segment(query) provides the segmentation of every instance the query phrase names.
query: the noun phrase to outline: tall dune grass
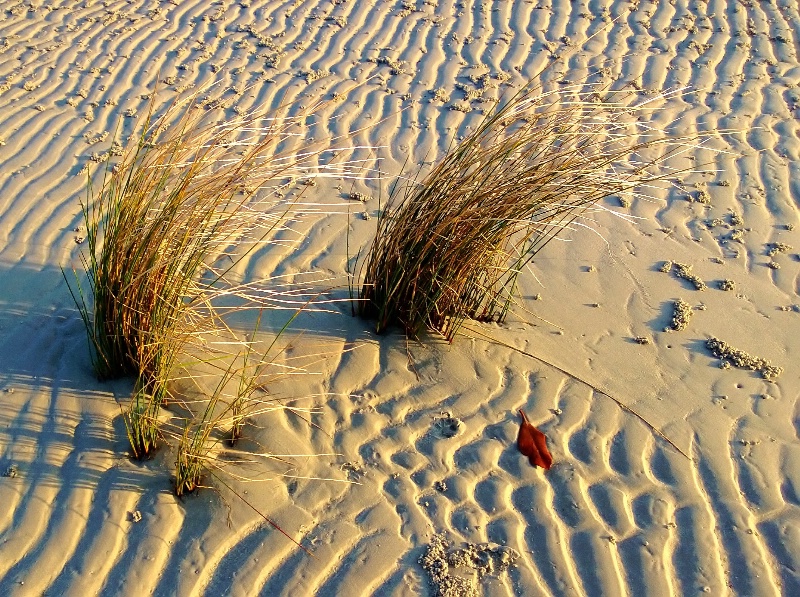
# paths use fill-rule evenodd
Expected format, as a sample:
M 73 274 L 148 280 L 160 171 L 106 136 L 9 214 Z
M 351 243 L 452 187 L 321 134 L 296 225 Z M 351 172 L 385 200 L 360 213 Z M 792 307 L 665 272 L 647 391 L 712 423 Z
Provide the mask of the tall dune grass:
M 278 225 L 281 219 L 253 209 L 253 190 L 280 176 L 291 164 L 270 159 L 286 132 L 278 121 L 241 138 L 256 125 L 253 118 L 243 118 L 231 123 L 208 122 L 208 115 L 191 101 L 173 103 L 162 117 L 153 122 L 152 113 L 146 118 L 140 139 L 115 167 L 107 169 L 100 189 L 84 207 L 88 255 L 83 257 L 91 288 L 91 306 L 81 293 L 79 303 L 94 351 L 94 366 L 99 377 L 105 378 L 152 373 L 162 367 L 157 351 L 164 346 L 162 340 L 209 306 L 207 289 L 222 277 L 222 272 L 200 284 L 199 279 L 233 242 L 266 225 L 266 232 Z M 197 320 L 207 320 L 207 312 Z
M 303 130 L 301 125 L 307 113 L 290 118 L 287 110 L 258 111 L 230 120 L 216 120 L 196 103 L 197 95 L 173 102 L 160 117 L 155 118 L 153 102 L 138 139 L 116 165 L 108 164 L 100 187 L 83 207 L 88 251 L 82 258 L 90 290 L 85 291 L 77 274 L 70 288 L 86 326 L 97 376 L 102 379 L 130 375 L 136 378 L 134 395 L 125 418 L 134 456 L 147 457 L 158 444 L 158 415 L 161 404 L 169 397 L 169 380 L 178 359 L 189 343 L 203 343 L 223 326 L 216 304 L 221 296 L 232 295 L 251 306 L 261 306 L 261 299 L 248 294 L 248 287 L 231 284 L 227 277 L 237 262 L 284 226 L 290 207 L 269 193 L 289 178 L 319 176 L 317 157 L 321 152 L 296 143 Z M 339 175 L 343 170 L 330 166 Z
M 427 328 L 439 332 L 450 342 L 467 318 L 483 321 L 503 321 L 512 305 L 519 274 L 536 254 L 560 233 L 579 224 L 583 214 L 608 195 L 631 194 L 675 174 L 664 165 L 667 160 L 697 144 L 698 135 L 678 138 L 640 123 L 637 118 L 657 108 L 656 98 L 635 105 L 625 104 L 621 93 L 565 90 L 547 94 L 529 86 L 492 110 L 469 135 L 451 149 L 426 176 L 396 187 L 378 224 L 377 235 L 364 260 L 358 308 L 361 315 L 375 320 L 378 333 L 398 324 L 414 337 Z

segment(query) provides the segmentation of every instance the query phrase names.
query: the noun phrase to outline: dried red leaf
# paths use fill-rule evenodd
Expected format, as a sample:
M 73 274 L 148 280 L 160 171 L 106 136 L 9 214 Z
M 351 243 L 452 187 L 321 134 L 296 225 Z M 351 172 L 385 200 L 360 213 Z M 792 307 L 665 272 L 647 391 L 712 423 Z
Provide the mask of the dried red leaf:
M 527 417 L 523 411 L 519 410 L 522 419 L 517 440 L 517 445 L 520 452 L 529 458 L 531 465 L 540 467 L 549 470 L 552 465 L 553 459 L 547 448 L 545 435 L 530 423 Z

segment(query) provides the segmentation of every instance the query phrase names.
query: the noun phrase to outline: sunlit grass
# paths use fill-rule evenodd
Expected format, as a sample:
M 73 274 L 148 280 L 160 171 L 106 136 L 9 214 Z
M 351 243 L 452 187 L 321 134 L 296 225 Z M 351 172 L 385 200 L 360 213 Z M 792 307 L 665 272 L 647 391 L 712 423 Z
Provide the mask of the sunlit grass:
M 639 118 L 658 108 L 660 97 L 629 105 L 622 93 L 565 89 L 548 94 L 530 86 L 498 105 L 462 141 L 454 146 L 425 176 L 397 186 L 378 224 L 376 237 L 364 260 L 358 308 L 361 315 L 375 320 L 378 333 L 396 324 L 414 337 L 426 329 L 435 330 L 451 341 L 466 319 L 502 322 L 512 306 L 520 273 L 549 242 L 568 229 L 586 225 L 581 217 L 610 195 L 634 195 L 676 174 L 665 165 L 668 160 L 697 146 L 701 135 L 677 136 L 647 126 Z
M 70 287 L 88 332 L 95 372 L 102 379 L 131 375 L 136 378 L 134 395 L 125 418 L 132 451 L 137 458 L 147 458 L 159 443 L 158 412 L 163 402 L 169 398 L 171 375 L 189 345 L 202 345 L 226 327 L 218 308 L 220 299 L 233 296 L 239 301 L 238 309 L 264 307 L 264 295 L 253 290 L 253 284 L 233 284 L 228 278 L 238 262 L 285 227 L 292 205 L 281 200 L 274 191 L 290 179 L 347 174 L 349 166 L 337 167 L 332 159 L 323 173 L 317 158 L 328 150 L 318 150 L 298 142 L 306 114 L 290 117 L 287 109 L 253 113 L 221 121 L 196 104 L 197 95 L 173 102 L 159 118 L 153 116 L 153 106 L 142 124 L 139 138 L 115 165 L 108 164 L 98 190 L 92 189 L 83 210 L 87 251 L 82 257 L 89 288 L 86 292 L 77 273 Z

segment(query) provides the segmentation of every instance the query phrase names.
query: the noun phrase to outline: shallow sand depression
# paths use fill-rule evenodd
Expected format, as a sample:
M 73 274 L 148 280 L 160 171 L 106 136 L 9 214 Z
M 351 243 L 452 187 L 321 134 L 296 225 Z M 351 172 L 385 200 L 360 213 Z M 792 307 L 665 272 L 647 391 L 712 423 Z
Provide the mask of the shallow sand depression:
M 10 1 L 0 5 L 0 475 L 0 593 L 4 595 L 279 595 L 445 594 L 592 595 L 790 595 L 800 593 L 800 376 L 800 208 L 798 120 L 800 113 L 800 15 L 793 1 L 738 2 L 394 1 Z M 312 412 L 306 421 L 285 411 L 255 418 L 245 431 L 254 447 L 295 456 L 289 466 L 260 464 L 239 474 L 268 479 L 250 482 L 224 477 L 243 497 L 313 553 L 304 553 L 220 482 L 179 500 L 170 489 L 174 453 L 166 449 L 146 464 L 131 462 L 120 410 L 131 394 L 131 381 L 97 382 L 92 372 L 85 331 L 60 270 L 78 266 L 85 234 L 81 212 L 88 182 L 136 131 L 150 101 L 200 89 L 204 105 L 227 119 L 261 106 L 326 104 L 305 126 L 308 141 L 330 139 L 353 159 L 387 173 L 367 180 L 324 179 L 312 188 L 293 180 L 278 192 L 320 204 L 303 210 L 279 244 L 252 252 L 240 268 L 244 280 L 313 275 L 334 280 L 333 297 L 344 299 L 351 258 L 371 240 L 394 175 L 430 165 L 478 122 L 492 99 L 528 80 L 558 55 L 562 60 L 543 75 L 551 89 L 590 81 L 629 91 L 643 100 L 680 87 L 689 91 L 662 102 L 653 123 L 696 131 L 738 130 L 690 152 L 699 169 L 632 201 L 608 196 L 586 222 L 542 250 L 520 281 L 520 306 L 503 325 L 473 324 L 496 342 L 459 336 L 451 345 L 432 336 L 409 342 L 398 333 L 375 336 L 370 323 L 351 317 L 348 303 L 299 317 L 287 335 L 293 356 L 323 354 L 304 376 L 286 379 L 269 390 Z M 520 408 L 547 437 L 555 463 L 549 471 L 534 469 L 516 447 Z M 742 352 L 784 369 L 773 381 L 747 368 Z M 709 337 L 742 354 L 708 349 Z M 678 447 L 671 446 L 631 411 L 641 415 Z

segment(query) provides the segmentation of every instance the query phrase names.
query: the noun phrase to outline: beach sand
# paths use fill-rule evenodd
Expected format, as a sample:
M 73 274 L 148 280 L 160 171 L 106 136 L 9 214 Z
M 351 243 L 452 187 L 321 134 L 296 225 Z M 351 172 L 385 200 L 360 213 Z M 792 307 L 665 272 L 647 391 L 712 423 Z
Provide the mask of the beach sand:
M 480 591 L 489 595 L 800 595 L 800 187 L 798 121 L 800 114 L 800 17 L 796 1 L 564 0 L 268 1 L 6 0 L 0 10 L 0 474 L 0 595 L 435 595 Z M 326 103 L 307 130 L 318 141 L 333 136 L 347 154 L 389 174 L 374 180 L 323 179 L 302 196 L 324 207 L 304 210 L 283 245 L 253 252 L 240 267 L 248 280 L 313 273 L 341 284 L 330 296 L 345 298 L 348 263 L 371 239 L 393 175 L 431 163 L 478 122 L 490 99 L 537 74 L 557 54 L 564 60 L 544 75 L 551 85 L 597 81 L 647 98 L 683 86 L 692 91 L 662 103 L 656 121 L 693 131 L 738 130 L 690 153 L 712 173 L 680 174 L 674 184 L 629 202 L 610 197 L 580 226 L 545 248 L 522 278 L 520 307 L 503 325 L 472 324 L 497 342 L 474 338 L 407 340 L 397 332 L 378 337 L 341 302 L 328 313 L 303 313 L 287 335 L 293 355 L 325 354 L 305 376 L 288 378 L 270 390 L 310 413 L 307 421 L 286 411 L 255 418 L 244 446 L 294 456 L 291 466 L 267 462 L 240 473 L 269 479 L 250 483 L 226 477 L 246 503 L 220 482 L 179 500 L 171 490 L 173 451 L 141 464 L 130 460 L 120 408 L 130 398 L 131 381 L 98 382 L 93 375 L 85 333 L 60 269 L 76 266 L 85 244 L 80 202 L 86 198 L 87 175 L 135 131 L 156 86 L 163 101 L 220 82 L 200 95 L 230 117 L 264 105 Z M 555 462 L 551 470 L 533 469 L 515 446 L 521 408 L 546 435 Z M 746 368 L 724 367 L 705 345 L 711 336 L 784 369 L 773 382 Z M 676 300 L 693 308 L 684 329 L 670 330 Z M 688 265 L 707 289 L 678 276 L 666 261 Z M 313 553 L 309 555 L 267 524 L 248 502 Z M 282 191 L 290 198 L 305 188 L 297 182 Z

